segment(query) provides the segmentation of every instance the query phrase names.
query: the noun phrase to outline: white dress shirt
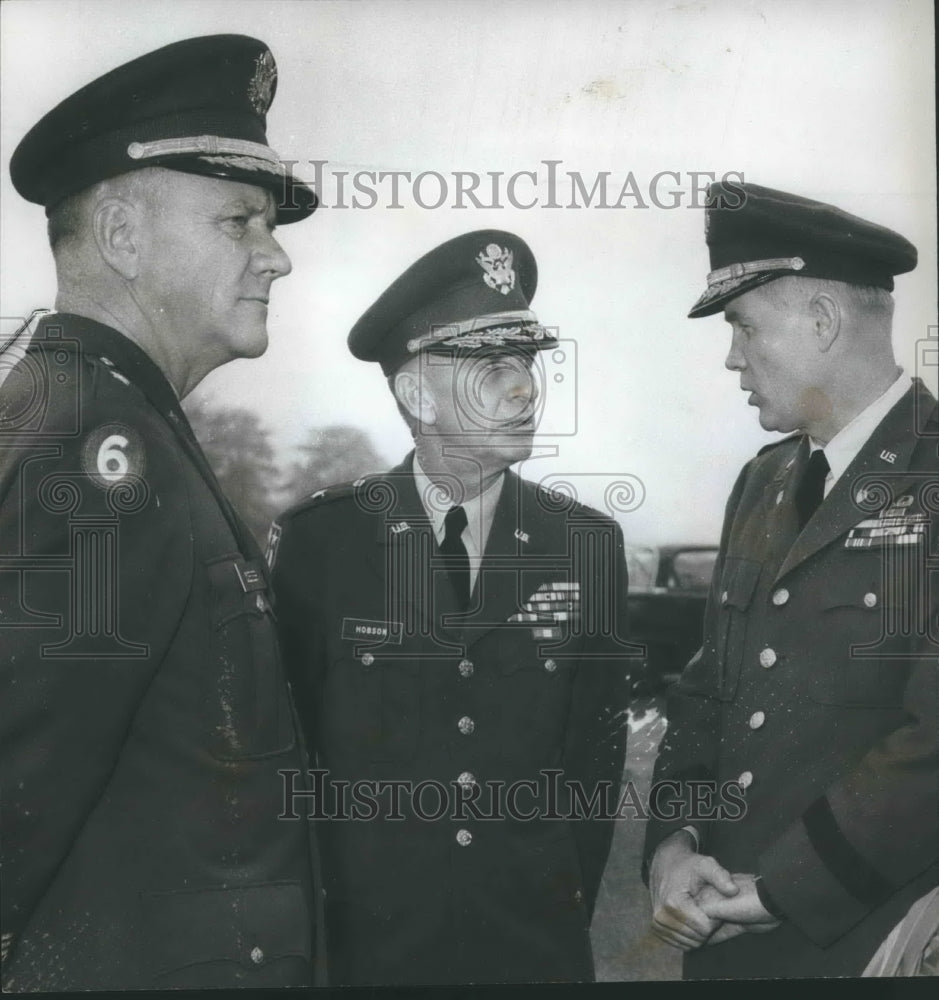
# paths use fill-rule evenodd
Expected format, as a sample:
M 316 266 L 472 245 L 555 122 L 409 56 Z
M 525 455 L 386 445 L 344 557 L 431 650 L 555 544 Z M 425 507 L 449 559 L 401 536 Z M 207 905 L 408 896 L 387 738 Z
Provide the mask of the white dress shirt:
M 461 536 L 469 558 L 470 574 L 470 594 L 474 588 L 505 477 L 504 471 L 485 491 L 461 503 L 467 517 L 467 524 Z M 446 488 L 435 485 L 422 468 L 415 453 L 413 461 L 415 484 L 423 506 L 432 525 L 437 543 L 441 543 L 445 536 L 445 516 L 455 501 L 446 499 Z
M 901 369 L 900 374 L 893 384 L 879 397 L 856 416 L 827 443 L 823 446 L 810 437 L 810 445 L 812 453 L 823 447 L 830 469 L 825 481 L 824 496 L 828 496 L 835 484 L 866 443 L 885 416 L 910 388 L 911 380 Z

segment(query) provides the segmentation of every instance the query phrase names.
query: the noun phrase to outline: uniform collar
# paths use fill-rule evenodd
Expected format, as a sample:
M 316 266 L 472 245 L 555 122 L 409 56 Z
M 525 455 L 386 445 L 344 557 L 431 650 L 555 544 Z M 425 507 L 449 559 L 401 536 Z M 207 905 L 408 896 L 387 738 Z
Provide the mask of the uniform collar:
M 867 442 L 888 413 L 910 388 L 911 380 L 901 368 L 899 376 L 889 388 L 857 415 L 824 446 L 810 437 L 809 441 L 812 453 L 823 447 L 830 469 L 825 485 L 826 496 Z
M 467 517 L 467 524 L 463 534 L 464 542 L 481 555 L 484 551 L 505 479 L 504 471 L 486 490 L 472 498 L 461 503 Z M 450 505 L 441 503 L 432 504 L 428 501 L 442 492 L 427 475 L 421 466 L 415 451 L 413 459 L 413 470 L 416 488 L 425 512 L 432 525 L 437 542 L 441 543 L 445 532 L 444 521 Z
M 27 350 L 57 350 L 62 348 L 100 359 L 109 367 L 118 371 L 147 396 L 156 408 L 165 414 L 181 414 L 180 399 L 159 366 L 134 342 L 113 328 L 81 315 L 69 313 L 52 313 L 42 317 Z

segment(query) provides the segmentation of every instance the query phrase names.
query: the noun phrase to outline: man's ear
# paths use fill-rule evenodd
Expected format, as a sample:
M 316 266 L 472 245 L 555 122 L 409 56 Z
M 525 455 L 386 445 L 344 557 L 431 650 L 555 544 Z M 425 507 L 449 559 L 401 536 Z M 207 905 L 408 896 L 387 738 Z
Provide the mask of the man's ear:
M 138 240 L 140 221 L 139 208 L 123 198 L 112 196 L 101 200 L 95 207 L 93 217 L 93 233 L 98 250 L 103 260 L 124 279 L 132 280 L 138 276 L 140 265 Z
M 824 354 L 829 351 L 839 336 L 843 318 L 843 306 L 835 297 L 823 292 L 818 292 L 812 299 L 809 306 L 813 321 L 815 334 L 819 350 Z
M 394 380 L 394 393 L 400 404 L 410 415 L 414 419 L 425 425 L 431 426 L 436 424 L 437 418 L 436 405 L 429 388 L 416 372 L 406 370 L 397 373 Z

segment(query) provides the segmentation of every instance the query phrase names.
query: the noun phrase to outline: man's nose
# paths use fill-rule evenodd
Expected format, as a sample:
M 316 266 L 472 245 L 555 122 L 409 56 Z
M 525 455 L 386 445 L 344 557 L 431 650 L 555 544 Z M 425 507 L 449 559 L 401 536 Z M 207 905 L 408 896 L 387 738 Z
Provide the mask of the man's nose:
M 262 237 L 254 252 L 254 269 L 259 273 L 267 273 L 274 279 L 288 275 L 292 269 L 292 264 L 289 257 L 275 238 L 272 233 L 267 233 L 266 237 Z
M 733 371 L 741 371 L 745 366 L 745 360 L 740 347 L 738 335 L 734 334 L 731 340 L 731 344 L 727 355 L 724 362 L 727 369 Z

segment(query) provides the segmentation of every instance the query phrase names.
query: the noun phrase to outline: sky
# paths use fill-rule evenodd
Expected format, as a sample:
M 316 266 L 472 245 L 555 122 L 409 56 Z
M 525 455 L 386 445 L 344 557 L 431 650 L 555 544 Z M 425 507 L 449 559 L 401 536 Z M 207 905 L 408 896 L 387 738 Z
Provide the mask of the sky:
M 261 359 L 233 362 L 211 374 L 196 392 L 201 402 L 252 407 L 269 427 L 284 468 L 311 427 L 340 423 L 363 427 L 391 466 L 411 443 L 378 367 L 352 358 L 345 339 L 356 319 L 409 264 L 441 241 L 475 228 L 506 228 L 528 241 L 538 261 L 539 283 L 531 308 L 563 340 L 562 352 L 545 352 L 545 417 L 533 457 L 520 471 L 536 481 L 570 483 L 584 501 L 617 514 L 631 543 L 717 541 L 725 499 L 742 464 L 775 436 L 763 431 L 725 362 L 730 333 L 721 316 L 691 321 L 685 315 L 704 288 L 708 268 L 701 194 L 709 179 L 727 174 L 832 203 L 903 233 L 919 248 L 919 268 L 896 281 L 895 347 L 899 363 L 936 389 L 937 370 L 924 339 L 937 336 L 934 21 L 929 0 L 714 0 L 710 2 L 547 0 L 325 0 L 321 2 L 209 0 L 9 0 L 0 5 L 0 337 L 35 306 L 52 306 L 55 286 L 41 208 L 22 201 L 9 184 L 8 161 L 18 140 L 43 113 L 92 78 L 151 49 L 193 35 L 234 32 L 263 39 L 278 61 L 278 88 L 268 119 L 268 141 L 304 177 L 320 175 L 322 206 L 309 221 L 277 230 L 294 270 L 274 285 L 269 316 L 270 347 Z M 478 205 L 457 191 L 460 175 L 479 175 Z M 603 176 L 608 188 L 605 208 L 585 198 Z M 398 197 L 377 172 L 400 172 Z

